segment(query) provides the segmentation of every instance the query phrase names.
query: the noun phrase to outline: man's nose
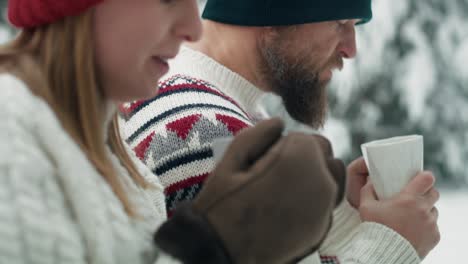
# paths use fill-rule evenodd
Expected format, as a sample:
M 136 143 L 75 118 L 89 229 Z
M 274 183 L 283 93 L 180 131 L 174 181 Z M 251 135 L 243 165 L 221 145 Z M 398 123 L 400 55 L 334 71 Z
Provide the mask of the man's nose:
M 346 26 L 346 28 L 343 34 L 341 43 L 339 44 L 338 49 L 339 54 L 344 58 L 351 59 L 355 57 L 357 53 L 356 40 L 355 32 L 355 28 L 354 24 L 350 23 Z

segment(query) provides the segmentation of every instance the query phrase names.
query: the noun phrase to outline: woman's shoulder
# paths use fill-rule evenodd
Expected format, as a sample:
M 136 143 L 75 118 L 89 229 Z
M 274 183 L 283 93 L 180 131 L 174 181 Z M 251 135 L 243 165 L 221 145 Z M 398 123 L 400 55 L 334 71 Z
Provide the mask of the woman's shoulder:
M 24 141 L 34 139 L 34 135 L 40 126 L 46 121 L 54 118 L 47 112 L 48 106 L 44 100 L 34 95 L 28 87 L 23 81 L 11 74 L 3 73 L 0 76 L 0 143 L 8 145 L 16 140 Z
M 47 156 L 39 139 L 45 135 L 55 138 L 56 126 L 52 123 L 57 123 L 52 112 L 44 100 L 34 95 L 25 83 L 16 77 L 10 74 L 0 74 L 0 156 L 5 166 L 10 167 L 17 164 L 18 160 L 28 160 L 31 165 L 41 160 L 41 164 L 46 164 L 51 162 L 45 162 Z
M 0 156 L 4 164 L 11 166 L 16 161 L 28 157 L 28 159 L 37 158 L 41 156 L 36 153 L 41 151 L 35 136 L 41 116 L 39 99 L 32 94 L 26 84 L 16 77 L 10 74 L 0 74 Z
M 44 101 L 40 98 L 34 95 L 25 83 L 14 75 L 6 73 L 2 73 L 0 76 L 0 119 L 4 121 L 13 119 L 20 121 L 32 120 L 36 118 L 38 114 L 42 112 L 38 109 L 44 108 Z
M 0 92 L 2 95 L 0 98 L 1 103 L 5 103 L 13 99 L 18 99 L 25 100 L 32 99 L 33 95 L 29 89 L 25 82 L 20 79 L 12 74 L 8 73 L 0 73 L 0 88 L 1 86 Z

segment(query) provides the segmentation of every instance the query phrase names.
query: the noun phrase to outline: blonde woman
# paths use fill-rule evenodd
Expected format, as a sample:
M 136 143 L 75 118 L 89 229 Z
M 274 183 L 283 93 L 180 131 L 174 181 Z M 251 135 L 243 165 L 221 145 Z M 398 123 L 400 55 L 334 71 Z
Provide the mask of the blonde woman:
M 344 170 L 343 164 L 333 158 L 326 140 L 296 134 L 281 138 L 282 124 L 277 120 L 270 120 L 240 134 L 229 149 L 196 201 L 180 209 L 171 220 L 167 221 L 162 187 L 158 179 L 135 159 L 122 143 L 115 120 L 116 106 L 120 102 L 152 97 L 160 77 L 168 71 L 167 61 L 176 55 L 181 42 L 197 40 L 202 32 L 195 0 L 9 0 L 8 6 L 9 21 L 21 31 L 15 39 L 0 47 L 0 181 L 0 263 L 91 263 L 98 264 L 171 262 L 198 263 L 285 263 L 294 261 L 315 250 L 330 227 L 332 210 L 342 197 Z M 273 195 L 276 199 L 261 200 L 265 195 Z M 310 201 L 311 191 L 320 199 Z M 315 171 L 316 175 L 305 175 L 302 171 Z M 305 202 L 311 210 L 303 210 Z

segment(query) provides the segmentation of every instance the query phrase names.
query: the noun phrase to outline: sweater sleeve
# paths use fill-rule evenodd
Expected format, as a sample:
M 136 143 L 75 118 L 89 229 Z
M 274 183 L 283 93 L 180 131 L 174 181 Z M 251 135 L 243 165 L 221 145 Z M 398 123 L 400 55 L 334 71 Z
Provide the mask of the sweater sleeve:
M 319 250 L 323 255 L 328 253 L 335 252 L 339 249 L 345 247 L 349 243 L 352 238 L 354 233 L 362 222 L 361 221 L 358 211 L 352 207 L 346 199 L 335 209 L 333 215 L 333 221 L 332 226 L 324 242 L 321 246 Z
M 216 165 L 213 158 L 212 143 L 217 138 L 231 137 L 243 129 L 252 125 L 251 119 L 239 106 L 234 100 L 228 97 L 211 84 L 185 76 L 176 75 L 160 83 L 159 95 L 149 100 L 135 102 L 121 106 L 120 126 L 124 138 L 141 161 L 152 171 L 153 177 L 158 177 L 164 188 L 165 198 L 168 215 L 171 216 L 180 203 L 194 199 L 202 188 L 204 182 Z
M 319 250 L 322 263 L 359 264 L 417 264 L 421 262 L 420 258 L 415 250 L 409 242 L 393 230 L 383 225 L 377 223 L 361 222 L 358 212 L 345 200 L 334 213 L 334 219 L 332 228 L 323 244 Z

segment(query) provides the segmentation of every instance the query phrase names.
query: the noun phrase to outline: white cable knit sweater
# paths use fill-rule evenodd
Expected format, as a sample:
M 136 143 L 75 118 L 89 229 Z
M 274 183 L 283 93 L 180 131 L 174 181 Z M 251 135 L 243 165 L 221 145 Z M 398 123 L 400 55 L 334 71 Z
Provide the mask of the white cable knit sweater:
M 25 263 L 37 263 L 50 264 L 59 263 L 128 264 L 153 263 L 157 257 L 156 250 L 151 242 L 153 233 L 166 217 L 162 186 L 156 177 L 147 177 L 152 173 L 135 158 L 138 168 L 146 178 L 151 180 L 155 188 L 150 191 L 144 191 L 135 185 L 126 171 L 108 148 L 108 152 L 123 181 L 131 200 L 143 220 L 130 219 L 125 213 L 121 204 L 110 188 L 88 160 L 85 155 L 63 129 L 50 107 L 40 98 L 33 95 L 23 82 L 8 74 L 1 74 L 0 79 L 0 156 L 0 263 L 16 264 Z M 158 262 L 171 263 L 167 257 L 161 257 Z

